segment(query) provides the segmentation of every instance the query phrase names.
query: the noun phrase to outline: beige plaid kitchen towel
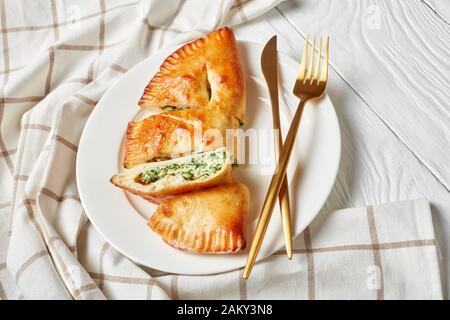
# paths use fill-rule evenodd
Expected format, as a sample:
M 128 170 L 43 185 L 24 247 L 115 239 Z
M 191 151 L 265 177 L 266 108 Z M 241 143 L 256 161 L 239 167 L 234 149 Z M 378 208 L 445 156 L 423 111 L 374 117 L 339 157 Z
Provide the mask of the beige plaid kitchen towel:
M 85 299 L 248 298 L 441 298 L 437 252 L 429 205 L 425 200 L 419 200 L 367 208 L 343 210 L 321 215 L 297 240 L 294 260 L 289 263 L 283 254 L 277 254 L 256 265 L 250 281 L 243 282 L 240 271 L 200 277 L 168 275 L 136 265 L 113 249 L 88 222 L 77 192 L 75 177 L 75 162 L 78 142 L 84 125 L 90 113 L 104 92 L 131 67 L 160 48 L 193 39 L 222 25 L 236 25 L 262 14 L 280 1 L 253 1 L 155 0 L 151 1 L 101 0 L 96 1 L 0 0 L 1 42 L 0 73 L 2 78 L 0 114 L 0 299 L 7 299 Z
M 249 280 L 242 279 L 242 270 L 209 276 L 199 276 L 165 275 L 153 277 L 173 298 L 184 299 L 197 299 L 201 298 L 218 299 L 442 299 L 438 253 L 428 200 L 413 200 L 366 207 L 337 210 L 328 213 L 324 210 L 304 232 L 294 241 L 294 253 L 292 261 L 288 261 L 284 250 L 277 253 L 255 265 Z

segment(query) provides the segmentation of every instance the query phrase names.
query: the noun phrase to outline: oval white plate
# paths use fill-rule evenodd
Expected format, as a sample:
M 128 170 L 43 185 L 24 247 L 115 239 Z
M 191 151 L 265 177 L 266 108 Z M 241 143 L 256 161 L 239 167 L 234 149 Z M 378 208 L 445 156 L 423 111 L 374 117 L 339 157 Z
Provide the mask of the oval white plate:
M 119 170 L 123 152 L 124 136 L 128 121 L 149 115 L 140 111 L 137 102 L 149 80 L 157 71 L 161 63 L 175 48 L 168 48 L 153 55 L 130 70 L 102 97 L 89 119 L 82 134 L 77 157 L 77 182 L 82 203 L 90 220 L 99 232 L 120 252 L 136 262 L 161 271 L 183 274 L 212 274 L 236 269 L 245 265 L 247 251 L 233 255 L 198 255 L 181 252 L 164 243 L 146 224 L 146 220 L 154 211 L 156 206 L 113 186 L 109 181 L 110 177 Z M 298 236 L 315 217 L 327 199 L 336 177 L 340 156 L 340 131 L 334 107 L 326 94 L 321 100 L 307 104 L 288 170 L 294 237 Z M 251 194 L 251 202 L 246 233 L 248 249 L 274 166 L 273 139 L 271 135 L 272 119 L 267 90 L 259 65 L 262 46 L 251 42 L 239 41 L 238 43 L 247 86 L 247 122 L 244 129 L 254 128 L 257 139 L 249 143 L 248 160 L 254 164 L 242 165 L 234 170 L 235 177 L 249 187 Z M 280 104 L 283 133 L 287 131 L 298 101 L 291 92 L 298 67 L 297 62 L 283 54 L 279 54 L 280 90 Z M 261 260 L 284 247 L 279 209 L 277 204 L 258 257 Z

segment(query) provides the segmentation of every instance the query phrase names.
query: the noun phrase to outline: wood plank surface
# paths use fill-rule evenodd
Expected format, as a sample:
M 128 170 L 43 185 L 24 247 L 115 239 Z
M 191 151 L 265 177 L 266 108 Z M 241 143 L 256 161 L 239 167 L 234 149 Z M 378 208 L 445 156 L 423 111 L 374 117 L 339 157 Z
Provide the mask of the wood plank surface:
M 397 131 L 392 128 L 393 124 L 400 125 L 403 120 L 389 121 L 381 116 L 378 110 L 371 105 L 372 101 L 365 99 L 363 93 L 369 91 L 373 99 L 385 96 L 383 105 L 393 104 L 399 98 L 395 92 L 376 92 L 376 83 L 371 82 L 371 77 L 365 79 L 368 75 L 359 75 L 359 69 L 355 68 L 348 77 L 354 81 L 360 78 L 364 80 L 356 89 L 341 71 L 347 69 L 337 67 L 343 62 L 350 63 L 343 58 L 339 59 L 338 50 L 345 53 L 346 48 L 338 46 L 334 42 L 331 57 L 332 68 L 327 91 L 335 107 L 340 123 L 342 138 L 342 151 L 341 162 L 337 180 L 330 196 L 321 213 L 323 215 L 334 209 L 359 206 L 418 198 L 427 198 L 431 204 L 435 229 L 444 263 L 441 272 L 445 295 L 450 286 L 447 275 L 450 271 L 448 264 L 449 259 L 450 239 L 450 195 L 444 182 L 450 181 L 438 176 L 429 168 L 434 163 L 439 172 L 445 172 L 443 163 L 449 155 L 443 155 L 444 151 L 433 156 L 433 163 L 421 159 L 405 141 L 410 141 L 415 128 L 411 122 L 408 129 Z M 304 40 L 303 34 L 311 33 L 293 25 L 285 18 L 299 13 L 290 13 L 288 7 L 273 10 L 261 18 L 235 28 L 238 38 L 264 43 L 272 36 L 277 33 L 279 50 L 299 60 Z M 438 140 L 433 147 L 438 149 L 445 148 L 446 131 L 445 124 L 441 123 L 439 129 L 432 132 L 427 132 L 428 137 L 436 136 Z M 424 112 L 423 106 L 416 104 L 411 105 L 409 100 L 414 98 L 399 100 L 397 106 L 406 110 L 417 110 Z M 445 117 L 445 108 L 437 106 L 433 110 Z M 425 140 L 414 144 L 418 147 L 430 148 Z M 314 11 L 315 17 L 327 15 L 326 11 Z M 438 92 L 439 100 L 450 92 Z M 386 117 L 401 116 L 382 113 Z M 434 120 L 427 125 L 434 125 Z M 299 11 L 298 6 L 292 10 Z M 429 111 L 431 117 L 434 111 Z M 370 56 L 366 59 L 374 59 Z M 365 64 L 371 64 L 368 60 Z
M 280 12 L 300 34 L 330 34 L 333 45 L 331 51 L 333 59 L 333 67 L 346 82 L 350 85 L 377 117 L 383 121 L 387 126 L 441 183 L 450 191 L 450 26 L 427 5 L 423 1 L 398 0 L 356 1 L 346 0 L 296 0 L 286 2 L 278 7 Z M 435 5 L 443 1 L 435 1 Z

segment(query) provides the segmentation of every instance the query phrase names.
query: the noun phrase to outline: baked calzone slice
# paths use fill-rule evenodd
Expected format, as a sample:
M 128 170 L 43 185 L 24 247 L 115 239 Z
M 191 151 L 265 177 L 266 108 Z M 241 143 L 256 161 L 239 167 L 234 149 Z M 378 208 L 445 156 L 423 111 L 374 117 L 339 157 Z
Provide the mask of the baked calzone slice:
M 149 220 L 148 225 L 161 236 L 164 241 L 175 248 L 195 253 L 206 254 L 219 254 L 239 252 L 245 248 L 245 219 L 249 205 L 249 191 L 245 185 L 234 182 L 198 191 L 163 201 Z
M 147 85 L 139 102 L 140 106 L 150 110 L 167 111 L 167 109 L 200 108 L 217 109 L 234 116 L 244 124 L 246 107 L 245 84 L 243 73 L 239 60 L 236 41 L 232 30 L 228 28 L 222 28 L 183 46 L 170 55 L 162 64 L 160 69 Z
M 215 150 L 196 154 L 166 161 L 154 162 L 137 165 L 129 169 L 125 169 L 121 172 L 113 176 L 110 181 L 115 185 L 134 194 L 138 195 L 152 202 L 158 203 L 163 199 L 187 192 L 217 185 L 222 183 L 226 183 L 232 181 L 232 155 L 223 147 Z
M 235 117 L 216 110 L 196 109 L 186 109 L 157 114 L 146 118 L 140 121 L 132 121 L 128 123 L 125 153 L 123 164 L 126 169 L 138 164 L 153 161 L 165 160 L 178 157 L 194 151 L 199 152 L 213 150 L 227 145 L 227 129 L 239 128 L 239 122 Z

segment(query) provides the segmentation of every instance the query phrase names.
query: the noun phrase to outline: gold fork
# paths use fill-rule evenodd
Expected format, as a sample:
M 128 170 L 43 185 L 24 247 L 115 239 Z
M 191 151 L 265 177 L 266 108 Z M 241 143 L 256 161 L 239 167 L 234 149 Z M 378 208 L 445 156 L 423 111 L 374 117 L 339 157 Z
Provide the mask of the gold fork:
M 261 212 L 244 271 L 243 278 L 247 279 L 251 272 L 261 245 L 279 193 L 281 188 L 295 140 L 306 101 L 318 98 L 323 94 L 326 86 L 328 75 L 328 66 L 329 38 L 327 37 L 325 41 L 325 48 L 323 57 L 323 61 L 321 64 L 322 48 L 322 36 L 319 42 L 318 57 L 314 58 L 315 48 L 315 36 L 313 36 L 310 51 L 308 56 L 308 51 L 309 37 L 306 38 L 303 52 L 300 64 L 300 70 L 297 76 L 293 91 L 294 95 L 298 97 L 300 101 L 291 124 L 284 144 L 281 150 L 275 173 L 272 177 Z M 314 68 L 314 59 L 316 61 Z

